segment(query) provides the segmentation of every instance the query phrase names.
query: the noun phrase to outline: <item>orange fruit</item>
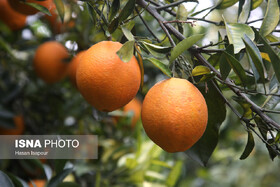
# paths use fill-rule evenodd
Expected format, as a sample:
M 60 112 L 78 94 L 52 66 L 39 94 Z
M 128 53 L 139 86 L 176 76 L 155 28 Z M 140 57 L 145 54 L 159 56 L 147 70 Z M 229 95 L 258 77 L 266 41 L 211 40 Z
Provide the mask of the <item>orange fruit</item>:
M 15 126 L 15 128 L 8 129 L 6 128 L 0 127 L 0 135 L 22 135 L 24 131 L 25 127 L 24 120 L 22 115 L 18 115 L 13 118 L 13 119 Z
M 178 152 L 187 150 L 199 140 L 205 131 L 208 119 L 208 112 L 206 103 L 204 97 L 194 85 L 185 79 L 171 78 L 162 81 L 154 85 L 147 93 L 143 102 L 141 115 L 143 126 L 149 138 L 167 152 Z
M 142 105 L 140 101 L 136 98 L 135 98 L 128 103 L 128 104 L 123 107 L 123 111 L 125 112 L 129 112 L 132 111 L 133 113 L 133 115 L 131 121 L 131 126 L 134 127 L 139 119 L 140 119 L 141 113 L 141 109 Z
M 53 2 L 53 0 L 20 0 L 8 0 L 9 3 L 12 8 L 18 12 L 27 15 L 32 15 L 39 12 L 39 10 L 27 4 L 24 3 L 33 3 L 38 4 L 45 7 L 45 8 L 50 9 Z
M 133 56 L 130 61 L 126 63 L 121 60 L 116 53 L 122 46 L 122 44 L 118 42 L 107 41 L 103 41 L 94 45 L 88 49 L 82 57 L 80 63 L 78 67 L 76 76 L 78 89 L 84 98 L 93 106 L 97 109 L 101 111 L 108 112 L 115 110 L 122 107 L 131 101 L 135 96 L 139 88 L 141 79 L 141 75 L 139 66 L 137 61 L 135 57 Z
M 67 50 L 63 45 L 58 42 L 54 41 L 50 41 L 44 43 L 39 46 L 35 53 L 33 64 L 35 71 L 39 77 L 45 81 L 47 83 L 53 83 L 57 82 L 66 76 L 67 69 L 67 65 L 69 65 L 65 62 L 69 57 L 69 55 Z
M 36 180 L 32 180 L 32 182 L 29 182 L 29 186 L 32 187 L 34 187 L 32 183 L 33 182 L 36 186 L 37 187 L 44 187 L 46 184 L 46 180 L 40 179 L 34 179 Z
M 76 79 L 76 75 L 78 64 L 80 63 L 82 55 L 86 52 L 84 51 L 79 52 L 75 57 L 74 57 L 70 63 L 69 62 L 67 73 L 68 71 L 68 75 L 70 79 L 70 80 L 72 83 L 73 84 L 77 87 Z
M 8 0 L 0 0 L 0 20 L 6 24 L 11 30 L 17 30 L 23 28 L 25 25 L 27 16 L 19 13 L 11 8 L 7 1 Z

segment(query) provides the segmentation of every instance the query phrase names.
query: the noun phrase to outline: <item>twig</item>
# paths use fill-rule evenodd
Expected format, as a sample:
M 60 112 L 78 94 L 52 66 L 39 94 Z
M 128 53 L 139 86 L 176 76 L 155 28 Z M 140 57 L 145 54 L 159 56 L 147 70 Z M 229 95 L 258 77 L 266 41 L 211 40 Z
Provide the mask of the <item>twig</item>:
M 158 42 L 160 43 L 160 40 L 159 39 L 150 28 L 147 24 L 145 20 L 143 18 L 139 12 L 137 8 L 135 9 L 139 17 L 147 29 Z
M 261 21 L 265 18 L 261 18 L 259 19 L 253 20 L 246 23 L 246 24 L 250 24 L 256 22 Z
M 171 36 L 169 32 L 163 23 L 164 22 L 159 21 L 159 23 L 162 28 L 166 34 L 170 42 L 172 47 L 175 47 L 176 45 Z
M 217 26 L 224 26 L 224 22 L 223 21 L 217 22 L 209 20 L 202 18 L 189 17 L 186 19 L 192 20 L 201 21 L 216 25 Z
M 171 21 L 167 21 L 163 22 L 164 24 L 169 23 L 189 23 L 191 26 L 192 27 L 196 26 L 195 25 L 195 21 L 189 21 L 177 20 L 173 20 Z
M 196 3 L 199 1 L 195 0 L 182 0 L 172 3 L 162 6 L 156 7 L 156 10 L 160 11 L 171 7 L 177 6 L 183 3 L 188 2 L 196 2 Z

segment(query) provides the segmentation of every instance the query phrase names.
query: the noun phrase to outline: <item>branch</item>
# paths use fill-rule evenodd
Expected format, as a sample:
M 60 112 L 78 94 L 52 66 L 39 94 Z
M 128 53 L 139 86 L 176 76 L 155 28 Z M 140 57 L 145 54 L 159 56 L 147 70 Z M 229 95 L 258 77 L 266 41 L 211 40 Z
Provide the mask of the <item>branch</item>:
M 182 0 L 172 3 L 162 6 L 156 7 L 156 10 L 160 11 L 171 7 L 177 6 L 183 3 L 188 2 L 194 2 L 198 3 L 198 1 L 196 0 Z
M 233 87 L 235 86 L 233 83 L 231 79 L 228 78 L 224 81 L 228 87 L 237 95 L 241 97 L 247 101 L 250 105 L 251 103 L 251 109 L 261 117 L 266 123 L 271 125 L 272 126 L 277 129 L 280 129 L 280 125 L 278 124 L 269 117 L 264 113 L 263 113 L 261 108 L 251 101 L 246 94 L 242 93 L 237 89 Z M 220 72 L 213 67 L 205 58 L 201 55 L 196 46 L 192 46 L 189 50 L 198 60 L 206 66 L 210 68 L 216 75 L 217 77 L 221 79 L 222 78 Z M 146 11 L 148 11 L 152 16 L 158 20 L 158 22 L 164 22 L 166 21 L 157 11 L 155 7 L 151 5 L 147 6 L 147 2 L 143 0 L 137 0 L 136 3 L 143 8 L 146 7 Z M 186 39 L 185 38 L 178 30 L 174 28 L 171 24 L 168 23 L 164 25 L 169 31 L 171 33 L 177 38 L 180 40 Z

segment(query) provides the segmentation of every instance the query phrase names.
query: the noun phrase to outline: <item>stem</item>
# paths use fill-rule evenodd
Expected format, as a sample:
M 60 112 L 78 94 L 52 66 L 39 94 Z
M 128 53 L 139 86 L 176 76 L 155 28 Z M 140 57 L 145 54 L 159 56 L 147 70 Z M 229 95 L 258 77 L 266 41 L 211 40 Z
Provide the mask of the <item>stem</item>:
M 171 7 L 177 6 L 183 3 L 188 2 L 194 2 L 198 3 L 198 1 L 196 0 L 182 0 L 172 3 L 162 6 L 156 7 L 156 10 L 160 11 Z
M 265 18 L 261 18 L 259 19 L 253 20 L 249 22 L 246 23 L 249 24 L 256 22 L 261 21 Z

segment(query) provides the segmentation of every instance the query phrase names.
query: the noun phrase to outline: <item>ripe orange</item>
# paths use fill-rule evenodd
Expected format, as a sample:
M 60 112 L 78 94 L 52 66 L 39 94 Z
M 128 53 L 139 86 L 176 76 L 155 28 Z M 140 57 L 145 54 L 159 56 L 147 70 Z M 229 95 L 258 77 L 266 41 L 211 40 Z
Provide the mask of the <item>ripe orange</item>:
M 199 140 L 205 131 L 208 119 L 208 112 L 206 103 L 204 98 L 198 89 L 190 82 L 184 79 L 175 78 L 171 78 L 160 82 L 153 86 L 148 92 L 143 102 L 142 110 L 142 114 L 141 114 L 143 126 L 149 138 L 167 152 L 176 152 L 185 151 L 188 149 Z
M 18 115 L 13 118 L 13 119 L 15 126 L 15 128 L 9 129 L 1 127 L 0 128 L 0 135 L 22 135 L 24 131 L 25 127 L 24 120 L 23 121 L 23 117 L 22 115 Z
M 82 55 L 86 52 L 84 51 L 79 52 L 75 57 L 74 57 L 70 63 L 69 62 L 67 73 L 68 71 L 68 75 L 70 79 L 70 80 L 72 83 L 73 84 L 77 87 L 76 79 L 76 75 L 78 64 L 80 63 Z
M 54 41 L 50 41 L 44 43 L 40 45 L 36 51 L 33 62 L 34 69 L 38 76 L 42 79 L 47 83 L 53 83 L 57 82 L 66 76 L 67 66 L 68 64 L 64 61 L 69 58 L 69 55 L 67 50 L 63 45 L 58 42 Z
M 128 103 L 128 104 L 123 107 L 123 111 L 126 112 L 132 111 L 133 112 L 133 116 L 131 122 L 131 126 L 134 127 L 139 119 L 140 119 L 141 111 L 142 104 L 141 103 L 137 98 L 135 98 Z
M 23 13 L 21 14 L 32 15 L 40 11 L 37 9 L 27 4 L 25 4 L 25 2 L 30 3 L 35 3 L 43 6 L 47 8 L 48 9 L 50 9 L 53 2 L 53 0 L 45 0 L 41 1 L 35 0 L 8 0 L 8 1 L 12 8 L 18 12 Z
M 7 1 L 8 0 L 0 0 L 0 12 L 1 12 L 0 16 L 0 20 L 6 24 L 11 30 L 16 30 L 20 29 L 24 27 L 26 22 L 26 17 L 28 16 L 19 13 L 11 8 Z
M 44 187 L 46 183 L 46 180 L 40 179 L 35 179 L 34 181 L 33 179 L 31 183 L 30 181 L 29 183 L 29 186 L 32 187 L 33 187 L 33 185 L 32 182 L 33 182 L 36 186 L 37 187 Z
M 76 76 L 78 89 L 86 100 L 98 110 L 107 112 L 115 110 L 122 107 L 131 101 L 135 96 L 139 88 L 141 79 L 141 75 L 139 66 L 137 61 L 134 55 L 131 60 L 126 63 L 121 60 L 116 53 L 122 46 L 120 42 L 104 41 L 96 44 L 89 48 L 82 57 L 80 63 L 78 67 Z

